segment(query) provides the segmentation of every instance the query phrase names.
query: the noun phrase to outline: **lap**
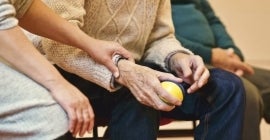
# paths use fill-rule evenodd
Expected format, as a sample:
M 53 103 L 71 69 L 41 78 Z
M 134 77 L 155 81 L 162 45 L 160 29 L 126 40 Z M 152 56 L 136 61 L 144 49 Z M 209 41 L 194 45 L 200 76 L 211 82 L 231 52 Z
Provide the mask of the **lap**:
M 68 122 L 67 117 L 64 111 L 54 100 L 46 89 L 35 82 L 31 79 L 4 64 L 0 63 L 0 73 L 1 78 L 0 83 L 0 101 L 1 99 L 0 108 L 0 132 L 1 138 L 10 138 L 14 139 L 21 138 L 39 138 L 43 135 L 47 136 L 52 139 L 62 135 L 68 131 Z

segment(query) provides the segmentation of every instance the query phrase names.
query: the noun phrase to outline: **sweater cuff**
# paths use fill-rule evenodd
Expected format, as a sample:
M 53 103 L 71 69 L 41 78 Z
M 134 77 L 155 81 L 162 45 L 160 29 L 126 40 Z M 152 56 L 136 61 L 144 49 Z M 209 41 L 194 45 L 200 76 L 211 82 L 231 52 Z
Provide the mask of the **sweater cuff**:
M 33 0 L 16 0 L 14 4 L 14 6 L 17 12 L 16 16 L 17 18 L 21 18 L 26 12 L 29 8 L 33 2 Z
M 18 21 L 15 17 L 16 12 L 14 7 L 7 1 L 0 1 L 0 30 L 3 30 L 15 27 L 16 25 L 17 27 Z
M 180 50 L 179 50 L 177 51 L 176 51 L 169 53 L 165 59 L 165 68 L 169 70 L 170 71 L 171 71 L 170 60 L 173 55 L 177 53 L 182 53 L 190 55 L 192 54 L 186 51 Z

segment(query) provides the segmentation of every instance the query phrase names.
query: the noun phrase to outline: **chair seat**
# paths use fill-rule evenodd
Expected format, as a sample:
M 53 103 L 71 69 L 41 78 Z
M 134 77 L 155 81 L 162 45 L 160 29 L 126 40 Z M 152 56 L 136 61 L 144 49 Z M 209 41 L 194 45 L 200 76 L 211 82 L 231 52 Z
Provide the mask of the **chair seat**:
M 192 128 L 188 128 L 166 129 L 159 130 L 158 135 L 158 137 L 190 137 L 194 135 L 194 129 L 196 128 L 196 124 L 197 125 L 195 120 L 191 120 L 192 122 Z M 95 125 L 93 131 L 93 135 L 90 139 L 89 137 L 85 138 L 76 138 L 79 140 L 108 140 L 106 132 L 106 130 L 103 136 L 99 136 L 98 129 L 98 127 L 103 127 L 107 126 L 108 122 L 108 119 L 98 119 L 97 121 L 96 119 Z M 176 120 L 168 118 L 161 118 L 160 122 L 160 126 L 166 125 L 179 120 Z

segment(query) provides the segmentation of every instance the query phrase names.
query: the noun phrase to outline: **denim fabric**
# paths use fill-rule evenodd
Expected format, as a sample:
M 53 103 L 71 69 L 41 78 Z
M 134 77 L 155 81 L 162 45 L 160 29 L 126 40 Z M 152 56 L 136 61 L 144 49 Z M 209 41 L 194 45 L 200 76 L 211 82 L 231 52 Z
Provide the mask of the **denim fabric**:
M 196 93 L 190 94 L 185 95 L 182 106 L 177 107 L 173 111 L 169 112 L 162 112 L 162 116 L 177 119 L 183 120 L 198 119 L 201 121 L 195 131 L 195 140 L 240 140 L 242 136 L 243 125 L 244 111 L 245 102 L 244 98 L 244 89 L 241 80 L 236 76 L 228 72 L 222 70 L 216 69 L 210 69 L 211 76 L 207 84 Z
M 154 109 L 141 104 L 133 96 L 127 88 L 123 88 L 114 93 L 110 93 L 105 89 L 97 85 L 83 79 L 73 74 L 64 71 L 56 66 L 59 71 L 68 81 L 74 85 L 84 93 L 89 99 L 91 104 L 94 111 L 96 120 L 109 120 L 108 129 L 106 133 L 109 137 L 110 140 L 156 140 L 159 126 L 159 122 L 160 112 Z
M 211 74 L 208 84 L 201 89 L 197 94 L 186 94 L 184 101 L 182 106 L 176 108 L 170 112 L 162 112 L 162 115 L 171 118 L 185 120 L 199 119 L 200 123 L 195 132 L 195 139 L 202 140 L 240 140 L 241 138 L 243 121 L 244 99 L 244 89 L 241 80 L 237 77 L 227 72 L 217 69 L 210 70 Z M 108 134 L 111 140 L 155 140 L 157 136 L 160 115 L 158 111 L 140 104 L 132 95 L 128 89 L 124 88 L 121 89 L 115 93 L 110 93 L 104 89 L 90 82 L 88 82 L 74 75 L 68 73 L 58 68 L 58 69 L 66 79 L 79 88 L 84 93 L 88 96 L 95 113 L 95 118 L 109 118 Z

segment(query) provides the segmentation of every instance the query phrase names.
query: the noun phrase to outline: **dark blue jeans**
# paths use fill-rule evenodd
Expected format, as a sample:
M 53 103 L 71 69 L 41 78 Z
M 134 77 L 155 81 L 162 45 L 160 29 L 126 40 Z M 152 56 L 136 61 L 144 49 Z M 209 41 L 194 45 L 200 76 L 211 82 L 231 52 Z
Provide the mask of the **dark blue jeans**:
M 243 86 L 239 78 L 227 72 L 217 69 L 210 70 L 211 74 L 208 84 L 201 89 L 198 93 L 186 95 L 182 106 L 176 108 L 170 112 L 162 112 L 162 116 L 170 117 L 171 118 L 184 120 L 199 119 L 201 124 L 196 128 L 195 139 L 205 140 L 240 140 L 241 138 L 243 122 L 244 98 L 244 91 Z M 160 112 L 139 103 L 133 96 L 128 89 L 124 88 L 121 89 L 115 93 L 110 93 L 106 90 L 94 84 L 58 68 L 58 69 L 66 79 L 79 88 L 85 95 L 89 97 L 90 101 L 95 113 L 95 118 L 106 118 L 109 120 L 108 131 L 109 138 L 112 140 L 156 140 L 159 126 L 159 122 Z
M 200 120 L 199 124 L 195 131 L 195 140 L 241 140 L 242 131 L 244 114 L 244 104 L 245 106 L 244 94 L 245 92 L 241 80 L 236 76 L 228 72 L 222 70 L 216 69 L 210 69 L 211 76 L 207 84 L 197 92 L 194 94 L 185 94 L 183 102 L 181 106 L 177 107 L 171 112 L 162 112 L 162 116 L 177 119 L 184 120 L 188 120 L 193 119 Z

